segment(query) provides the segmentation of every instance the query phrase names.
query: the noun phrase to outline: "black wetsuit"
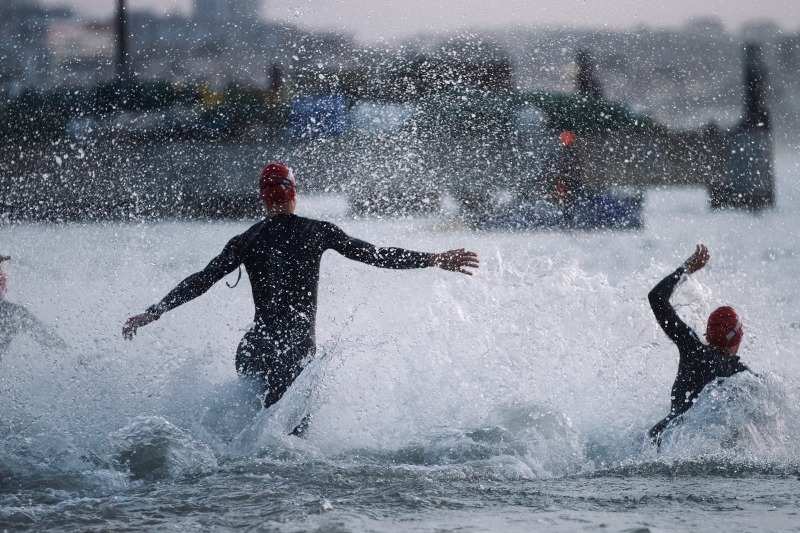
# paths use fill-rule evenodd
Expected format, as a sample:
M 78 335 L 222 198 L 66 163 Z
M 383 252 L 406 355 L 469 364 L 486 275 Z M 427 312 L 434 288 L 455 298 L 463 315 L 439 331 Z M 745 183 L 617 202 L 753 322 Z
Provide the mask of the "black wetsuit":
M 315 322 L 317 306 L 317 294 L 321 257 L 327 249 L 335 250 L 347 258 L 383 268 L 406 269 L 428 267 L 428 254 L 396 248 L 378 248 L 364 241 L 350 237 L 332 223 L 286 214 L 268 217 L 229 241 L 221 253 L 202 270 L 186 278 L 157 305 L 149 308 L 148 312 L 157 316 L 197 297 L 205 292 L 219 280 L 243 264 L 249 276 L 255 308 L 254 327 L 245 334 L 238 347 L 236 355 L 236 369 L 241 374 L 255 376 L 263 380 L 266 389 L 265 408 L 278 401 L 300 372 L 307 361 L 315 352 Z
M 714 346 L 703 343 L 695 332 L 679 318 L 669 300 L 676 286 L 686 271 L 681 267 L 665 278 L 651 290 L 648 296 L 652 310 L 661 327 L 667 335 L 679 348 L 679 367 L 672 389 L 670 414 L 649 430 L 650 437 L 656 442 L 660 440 L 660 435 L 671 422 L 689 409 L 705 386 L 718 378 L 728 377 L 750 369 L 740 361 L 738 356 L 729 355 Z
M 557 202 L 563 213 L 563 220 L 568 225 L 574 224 L 575 211 L 577 204 L 585 200 L 585 193 L 583 185 L 583 171 L 579 155 L 574 146 L 562 146 L 555 167 L 555 192 Z

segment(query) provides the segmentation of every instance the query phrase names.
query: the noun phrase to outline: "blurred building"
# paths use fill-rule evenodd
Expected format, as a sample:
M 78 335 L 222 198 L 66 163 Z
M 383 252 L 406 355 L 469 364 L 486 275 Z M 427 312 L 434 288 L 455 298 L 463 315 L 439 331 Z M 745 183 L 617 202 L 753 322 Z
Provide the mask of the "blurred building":
M 792 120 L 800 129 L 800 38 L 797 33 L 787 34 L 770 22 L 752 22 L 734 33 L 716 18 L 692 19 L 683 28 L 638 28 L 624 32 L 567 28 L 523 28 L 490 34 L 420 38 L 394 47 L 360 48 L 349 36 L 332 32 L 308 32 L 294 26 L 267 21 L 262 18 L 262 0 L 193 0 L 190 16 L 164 15 L 130 9 L 128 19 L 130 65 L 137 79 L 191 84 L 203 83 L 215 91 L 234 85 L 258 88 L 282 88 L 283 93 L 335 90 L 346 84 L 351 94 L 366 94 L 362 88 L 371 81 L 357 74 L 365 70 L 398 72 L 424 58 L 439 66 L 433 73 L 423 60 L 413 74 L 424 81 L 447 80 L 447 67 L 457 79 L 471 79 L 488 72 L 478 85 L 523 91 L 540 90 L 573 92 L 578 68 L 592 69 L 605 97 L 629 103 L 631 107 L 675 128 L 696 128 L 713 121 L 723 127 L 736 124 L 741 117 L 742 90 L 741 75 L 743 42 L 752 40 L 762 46 L 771 81 L 766 99 L 775 116 Z M 15 95 L 26 87 L 48 88 L 96 85 L 114 79 L 114 20 L 85 21 L 67 11 L 42 7 L 37 0 L 0 0 L 0 91 Z M 576 51 L 585 50 L 592 61 L 580 67 Z M 479 65 L 475 73 L 464 66 Z
M 57 21 L 50 24 L 47 41 L 51 54 L 51 62 L 47 85 L 53 87 L 89 87 L 108 80 L 115 76 L 114 56 L 115 44 L 115 29 L 112 21 L 88 21 L 72 18 Z
M 54 21 L 70 17 L 70 11 L 63 9 L 46 9 L 35 0 L 0 0 L 0 90 L 12 94 L 16 93 L 27 87 L 44 85 L 48 78 L 48 69 L 51 57 L 48 41 L 49 25 Z
M 267 88 L 274 84 L 274 71 L 289 71 L 290 63 L 306 63 L 306 54 L 318 61 L 327 55 L 326 48 L 337 54 L 341 52 L 339 43 L 331 44 L 326 36 L 315 39 L 308 34 L 292 27 L 260 19 L 257 0 L 197 0 L 195 14 L 190 18 L 174 14 L 160 15 L 148 11 L 132 10 L 128 13 L 128 50 L 131 67 L 136 78 L 143 81 L 157 80 L 188 84 L 201 83 L 218 90 L 233 84 Z M 111 80 L 115 77 L 114 58 L 116 34 L 113 20 L 88 21 L 77 18 L 69 18 L 41 25 L 47 37 L 41 47 L 50 52 L 49 76 L 41 85 L 58 87 L 91 86 Z M 295 49 L 305 43 L 308 53 L 298 55 Z
M 743 95 L 741 75 L 744 41 L 754 41 L 762 46 L 771 82 L 767 95 L 768 107 L 781 117 L 800 117 L 796 111 L 800 106 L 794 87 L 800 82 L 800 57 L 796 32 L 788 35 L 775 25 L 764 22 L 748 24 L 736 32 L 727 31 L 721 21 L 711 18 L 689 20 L 683 28 L 657 29 L 642 27 L 629 31 L 611 31 L 545 28 L 520 30 L 507 33 L 497 40 L 506 45 L 513 62 L 516 85 L 523 90 L 556 90 L 571 91 L 576 65 L 576 50 L 587 50 L 592 56 L 596 74 L 606 97 L 628 103 L 634 110 L 646 113 L 670 127 L 694 129 L 713 121 L 723 127 L 735 126 L 741 118 Z M 793 126 L 785 123 L 784 131 L 790 131 Z
M 246 21 L 255 22 L 261 18 L 261 5 L 260 0 L 194 0 L 193 18 L 198 22 L 210 24 L 218 24 L 221 22 L 227 22 Z

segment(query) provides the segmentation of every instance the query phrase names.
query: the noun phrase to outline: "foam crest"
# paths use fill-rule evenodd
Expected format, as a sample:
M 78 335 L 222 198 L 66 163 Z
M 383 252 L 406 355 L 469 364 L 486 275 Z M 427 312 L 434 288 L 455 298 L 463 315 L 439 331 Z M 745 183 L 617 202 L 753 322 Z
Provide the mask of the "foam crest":
M 218 466 L 216 458 L 207 446 L 194 440 L 187 432 L 177 427 L 162 417 L 137 417 L 127 425 L 109 436 L 112 446 L 112 455 L 116 463 L 129 471 L 133 478 L 151 480 L 170 479 L 207 474 L 216 470 Z
M 797 399 L 798 387 L 773 374 L 758 376 L 744 373 L 734 376 L 712 386 L 706 387 L 691 410 L 684 415 L 682 423 L 664 432 L 663 453 L 666 459 L 689 457 L 711 458 L 722 461 L 762 466 L 779 465 L 795 469 L 800 468 L 798 461 L 800 431 L 796 428 L 796 421 L 800 416 Z

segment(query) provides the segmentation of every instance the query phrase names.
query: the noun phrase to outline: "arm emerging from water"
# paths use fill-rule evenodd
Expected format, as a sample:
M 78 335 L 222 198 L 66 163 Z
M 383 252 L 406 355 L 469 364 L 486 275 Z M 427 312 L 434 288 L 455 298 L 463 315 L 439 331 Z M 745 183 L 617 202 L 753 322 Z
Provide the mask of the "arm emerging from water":
M 18 333 L 24 333 L 29 335 L 36 341 L 43 346 L 51 348 L 66 349 L 67 345 L 65 341 L 58 336 L 54 331 L 40 320 L 24 306 L 4 301 L 3 306 L 2 320 L 0 320 L 0 327 L 9 329 L 13 334 Z
M 673 342 L 680 346 L 688 342 L 699 342 L 697 335 L 691 328 L 682 321 L 669 301 L 678 283 L 684 274 L 689 275 L 703 268 L 710 258 L 707 247 L 699 243 L 694 254 L 687 259 L 682 266 L 659 282 L 648 294 L 648 299 L 652 310 L 661 328 Z
M 25 309 L 25 315 L 22 319 L 22 329 L 26 332 L 39 343 L 44 346 L 53 348 L 64 349 L 68 347 L 65 341 L 50 328 L 37 318 Z

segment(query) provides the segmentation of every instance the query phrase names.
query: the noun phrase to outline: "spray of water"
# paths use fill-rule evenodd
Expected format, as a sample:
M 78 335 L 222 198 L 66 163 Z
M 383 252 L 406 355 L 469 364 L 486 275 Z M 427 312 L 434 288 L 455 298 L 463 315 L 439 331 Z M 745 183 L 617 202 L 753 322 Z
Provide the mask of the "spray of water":
M 715 468 L 797 469 L 797 373 L 791 356 L 799 341 L 792 311 L 799 295 L 787 283 L 796 272 L 796 253 L 778 236 L 788 214 L 777 213 L 759 220 L 737 215 L 701 215 L 634 234 L 474 234 L 425 219 L 343 222 L 346 231 L 378 243 L 435 251 L 464 243 L 481 254 L 482 267 L 473 278 L 431 269 L 403 272 L 380 270 L 353 263 L 331 253 L 323 259 L 318 324 L 319 353 L 282 401 L 266 411 L 259 408 L 256 388 L 235 375 L 232 352 L 253 316 L 246 278 L 235 291 L 221 284 L 141 331 L 133 342 L 122 341 L 120 328 L 126 317 L 161 298 L 178 280 L 201 267 L 246 225 L 233 223 L 190 223 L 12 226 L 4 230 L 14 244 L 8 298 L 27 307 L 66 339 L 68 349 L 50 348 L 20 336 L 3 357 L 0 402 L 0 468 L 3 486 L 112 487 L 142 479 L 167 479 L 203 475 L 231 461 L 260 456 L 309 457 L 327 461 L 382 461 L 429 469 L 439 474 L 520 478 L 584 475 L 616 469 L 646 472 L 711 465 Z M 698 240 L 686 226 L 709 225 L 714 260 L 702 277 L 692 277 L 672 298 L 687 323 L 699 328 L 710 310 L 723 302 L 737 301 L 749 328 L 742 353 L 760 376 L 737 376 L 706 390 L 680 426 L 667 432 L 659 451 L 644 438 L 648 428 L 666 414 L 678 354 L 652 318 L 644 295 Z M 309 214 L 337 215 L 336 201 L 324 198 L 309 204 Z M 311 412 L 313 420 L 305 440 L 287 435 L 299 419 Z M 697 198 L 671 194 L 671 213 Z M 740 227 L 736 243 L 727 235 L 732 225 Z M 656 196 L 651 212 L 661 209 Z

